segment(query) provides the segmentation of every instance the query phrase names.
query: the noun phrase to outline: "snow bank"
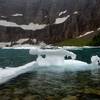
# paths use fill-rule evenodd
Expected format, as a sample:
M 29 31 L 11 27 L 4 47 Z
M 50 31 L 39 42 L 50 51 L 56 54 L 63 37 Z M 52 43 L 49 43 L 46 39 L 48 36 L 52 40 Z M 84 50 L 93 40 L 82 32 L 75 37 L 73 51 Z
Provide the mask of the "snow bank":
M 8 18 L 5 16 L 1 16 L 1 18 Z
M 60 16 L 68 12 L 67 11 L 67 10 L 60 12 L 59 15 Z
M 76 12 L 73 12 L 73 14 L 78 14 L 78 11 L 74 11 Z
M 0 48 L 2 48 L 6 46 L 12 44 L 9 42 L 0 42 Z
M 3 26 L 9 27 L 7 26 L 12 27 L 19 27 L 25 30 L 33 30 L 33 31 L 45 28 L 47 26 L 44 24 L 40 24 L 42 25 L 31 23 L 28 25 L 19 25 L 13 22 L 11 22 L 4 20 L 0 20 L 0 25 Z
M 23 14 L 16 13 L 16 14 L 11 15 L 15 17 L 19 16 L 23 16 Z
M 24 42 L 28 41 L 30 39 L 26 38 L 24 39 L 20 39 L 17 41 L 15 42 L 21 44 Z
M 56 19 L 55 24 L 59 24 L 64 22 L 71 16 L 69 15 L 65 16 L 67 17 L 58 18 Z
M 80 38 L 88 35 L 93 33 L 95 31 L 90 31 L 88 32 L 87 32 L 84 34 L 77 37 L 78 38 Z
M 97 31 L 100 31 L 100 28 L 97 28 Z

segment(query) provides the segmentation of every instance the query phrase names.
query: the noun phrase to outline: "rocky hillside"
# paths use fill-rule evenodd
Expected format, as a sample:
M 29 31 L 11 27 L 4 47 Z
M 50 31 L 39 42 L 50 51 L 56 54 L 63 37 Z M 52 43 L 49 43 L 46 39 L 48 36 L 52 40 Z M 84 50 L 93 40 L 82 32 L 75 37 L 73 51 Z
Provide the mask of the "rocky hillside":
M 91 34 L 100 27 L 100 0 L 0 0 L 0 41 L 13 41 L 17 40 L 21 38 L 35 38 L 41 41 L 42 40 L 47 42 L 50 43 L 58 42 L 64 40 L 64 39 L 75 38 L 82 36 L 83 34 L 87 35 L 89 35 L 85 33 L 91 31 L 93 32 Z

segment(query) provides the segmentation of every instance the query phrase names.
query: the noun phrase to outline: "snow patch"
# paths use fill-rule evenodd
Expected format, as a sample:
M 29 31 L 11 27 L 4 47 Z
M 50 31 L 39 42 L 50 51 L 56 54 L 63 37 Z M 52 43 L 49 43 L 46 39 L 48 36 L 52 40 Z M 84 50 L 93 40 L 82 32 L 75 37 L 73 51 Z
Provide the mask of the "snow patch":
M 47 26 L 44 24 L 41 25 L 37 24 L 31 23 L 28 25 L 20 25 L 21 28 L 25 30 L 37 30 L 45 28 Z
M 5 16 L 1 16 L 1 18 L 8 18 Z
M 97 31 L 100 31 L 100 28 L 97 28 Z
M 58 18 L 56 19 L 55 24 L 59 24 L 64 22 L 71 16 L 69 15 L 65 16 L 67 17 Z
M 42 25 L 31 23 L 28 25 L 19 25 L 13 22 L 11 22 L 4 20 L 0 20 L 0 24 L 1 26 L 12 27 L 19 27 L 25 30 L 33 30 L 33 31 L 45 28 L 46 26 L 46 24 L 40 24 Z
M 8 45 L 8 46 L 12 43 L 10 42 L 0 42 L 0 48 L 2 48 Z
M 60 16 L 68 12 L 67 11 L 67 10 L 60 12 L 59 15 Z
M 17 24 L 13 22 L 9 22 L 5 20 L 0 20 L 0 24 L 1 26 L 5 26 L 8 27 L 6 26 L 15 27 L 19 27 L 19 25 L 17 25 Z
M 22 44 L 24 42 L 28 41 L 30 39 L 26 38 L 24 39 L 19 39 L 16 43 Z
M 90 31 L 88 32 L 87 32 L 84 34 L 77 37 L 78 38 L 80 38 L 88 35 L 93 33 L 95 31 Z
M 11 15 L 15 17 L 19 16 L 23 16 L 23 14 L 16 13 L 16 14 Z
M 78 11 L 76 11 L 72 14 L 78 14 Z
M 44 16 L 46 18 L 49 16 Z

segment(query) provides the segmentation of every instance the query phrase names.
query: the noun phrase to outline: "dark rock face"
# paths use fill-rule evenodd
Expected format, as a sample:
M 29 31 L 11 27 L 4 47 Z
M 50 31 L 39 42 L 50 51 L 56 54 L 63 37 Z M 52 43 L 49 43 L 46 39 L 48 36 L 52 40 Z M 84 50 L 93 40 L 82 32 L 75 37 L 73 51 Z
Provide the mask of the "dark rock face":
M 0 26 L 0 41 L 7 41 L 16 40 L 20 38 L 25 38 L 29 37 L 36 38 L 40 40 L 43 40 L 47 42 L 49 41 L 51 43 L 57 42 L 62 40 L 65 38 L 74 38 L 79 35 L 88 31 L 98 29 L 96 28 L 100 27 L 100 0 L 0 0 L 0 16 L 6 16 L 4 17 L 0 17 L 0 20 L 5 20 L 19 24 L 29 24 L 30 22 L 42 24 L 46 24 L 50 25 L 48 26 L 44 29 L 33 31 L 24 30 L 20 28 L 16 27 L 8 27 Z M 70 17 L 63 23 L 55 25 L 54 23 L 56 18 L 60 17 L 64 17 L 68 15 L 70 15 Z M 63 14 L 64 15 L 59 16 L 59 12 L 66 10 L 67 10 L 67 13 Z M 12 16 L 13 14 L 17 14 L 16 13 L 22 14 L 22 16 Z M 74 14 L 75 11 L 79 12 L 76 14 Z

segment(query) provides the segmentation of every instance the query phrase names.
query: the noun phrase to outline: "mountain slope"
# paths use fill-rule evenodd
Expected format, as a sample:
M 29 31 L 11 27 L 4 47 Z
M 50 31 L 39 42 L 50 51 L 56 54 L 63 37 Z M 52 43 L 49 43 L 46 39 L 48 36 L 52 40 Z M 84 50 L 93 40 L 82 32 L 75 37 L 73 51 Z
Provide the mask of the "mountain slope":
M 100 27 L 100 4 L 100 0 L 0 0 L 0 21 L 3 21 L 4 24 L 5 21 L 8 23 L 5 23 L 6 25 L 0 23 L 0 41 L 8 41 L 17 40 L 21 38 L 31 37 L 32 38 L 36 38 L 41 41 L 42 40 L 47 41 L 45 42 L 53 43 L 64 40 L 65 39 L 75 38 L 81 35 L 82 34 L 84 34 L 89 31 L 95 30 Z M 36 25 L 39 24 L 37 25 L 41 24 L 44 25 L 45 23 L 45 27 L 43 28 L 38 28 L 36 27 L 40 27 Z M 24 26 L 25 28 L 21 27 Z M 12 24 L 13 22 L 13 26 Z

